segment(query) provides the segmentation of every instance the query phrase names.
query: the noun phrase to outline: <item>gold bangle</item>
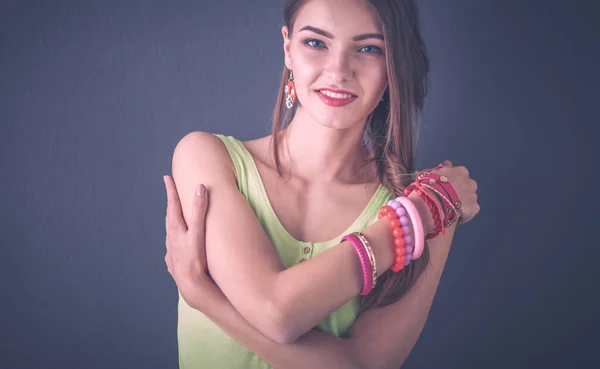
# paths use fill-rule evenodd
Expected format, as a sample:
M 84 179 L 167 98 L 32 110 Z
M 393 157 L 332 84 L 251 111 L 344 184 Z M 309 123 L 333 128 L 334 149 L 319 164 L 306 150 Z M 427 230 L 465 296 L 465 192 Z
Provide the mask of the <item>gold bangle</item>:
M 372 270 L 373 288 L 375 288 L 377 281 L 378 276 L 377 274 L 376 261 L 373 250 L 372 249 L 368 241 L 364 235 L 360 232 L 355 232 L 354 234 L 360 239 L 366 250 L 370 261 L 372 266 Z

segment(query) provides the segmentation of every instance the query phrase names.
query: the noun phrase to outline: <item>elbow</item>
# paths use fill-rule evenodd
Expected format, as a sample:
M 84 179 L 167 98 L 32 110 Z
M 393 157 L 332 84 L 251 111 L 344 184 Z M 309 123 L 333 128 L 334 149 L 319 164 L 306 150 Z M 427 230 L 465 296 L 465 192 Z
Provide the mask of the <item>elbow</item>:
M 293 329 L 291 329 L 284 325 L 280 325 L 270 338 L 273 341 L 277 343 L 282 345 L 286 345 L 295 343 L 299 336 Z
M 293 344 L 296 340 L 298 338 L 296 335 L 291 333 L 291 332 L 284 329 L 279 329 L 278 331 L 274 332 L 273 333 L 269 338 L 270 339 L 278 344 L 283 345 Z
M 298 306 L 284 288 L 283 293 L 277 288 L 273 287 L 264 291 L 258 291 L 254 295 L 257 299 L 254 305 L 259 310 L 254 310 L 253 315 L 257 319 L 253 321 L 255 327 L 267 338 L 273 342 L 283 345 L 293 344 L 298 338 L 304 334 L 307 330 L 302 328 L 302 319 L 298 319 Z
M 270 302 L 265 310 L 264 320 L 266 323 L 265 330 L 262 332 L 272 341 L 282 345 L 293 344 L 301 335 L 303 333 L 299 331 L 295 324 L 296 320 L 291 318 L 286 312 L 286 311 L 276 304 Z

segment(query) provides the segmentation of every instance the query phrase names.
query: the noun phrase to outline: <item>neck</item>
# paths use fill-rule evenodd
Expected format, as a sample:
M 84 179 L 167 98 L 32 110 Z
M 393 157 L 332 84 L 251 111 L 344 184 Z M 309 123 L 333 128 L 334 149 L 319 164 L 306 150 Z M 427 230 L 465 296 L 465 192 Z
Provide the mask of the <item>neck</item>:
M 369 169 L 364 163 L 369 154 L 363 144 L 363 134 L 364 124 L 356 124 L 346 129 L 340 129 L 323 126 L 315 121 L 299 107 L 293 119 L 283 135 L 284 139 L 281 142 L 281 157 L 285 174 L 291 170 L 292 177 L 307 183 L 341 183 L 345 184 L 364 183 Z

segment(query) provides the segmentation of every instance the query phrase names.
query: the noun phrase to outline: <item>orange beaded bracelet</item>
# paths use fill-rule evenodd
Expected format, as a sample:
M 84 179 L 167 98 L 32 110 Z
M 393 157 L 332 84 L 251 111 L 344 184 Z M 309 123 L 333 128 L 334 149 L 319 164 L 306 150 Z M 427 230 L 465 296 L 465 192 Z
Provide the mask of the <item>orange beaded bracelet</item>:
M 395 209 L 388 205 L 382 206 L 378 215 L 378 218 L 386 217 L 389 221 L 394 238 L 394 244 L 396 257 L 394 263 L 390 269 L 394 272 L 398 272 L 404 268 L 406 264 L 407 256 L 406 242 L 404 238 L 405 232 Z

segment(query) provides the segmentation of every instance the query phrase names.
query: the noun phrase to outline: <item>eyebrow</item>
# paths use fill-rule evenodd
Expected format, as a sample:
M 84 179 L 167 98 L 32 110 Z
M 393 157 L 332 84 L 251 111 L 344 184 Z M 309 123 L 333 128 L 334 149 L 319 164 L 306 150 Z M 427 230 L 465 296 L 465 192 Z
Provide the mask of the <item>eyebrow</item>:
M 384 37 L 382 34 L 376 33 L 368 33 L 366 34 L 361 34 L 353 37 L 353 41 L 360 41 L 373 38 L 378 39 L 384 41 Z M 334 36 L 330 33 L 324 30 L 311 26 L 306 26 L 301 29 L 300 28 L 300 32 L 305 30 L 314 32 L 330 39 L 334 39 Z

